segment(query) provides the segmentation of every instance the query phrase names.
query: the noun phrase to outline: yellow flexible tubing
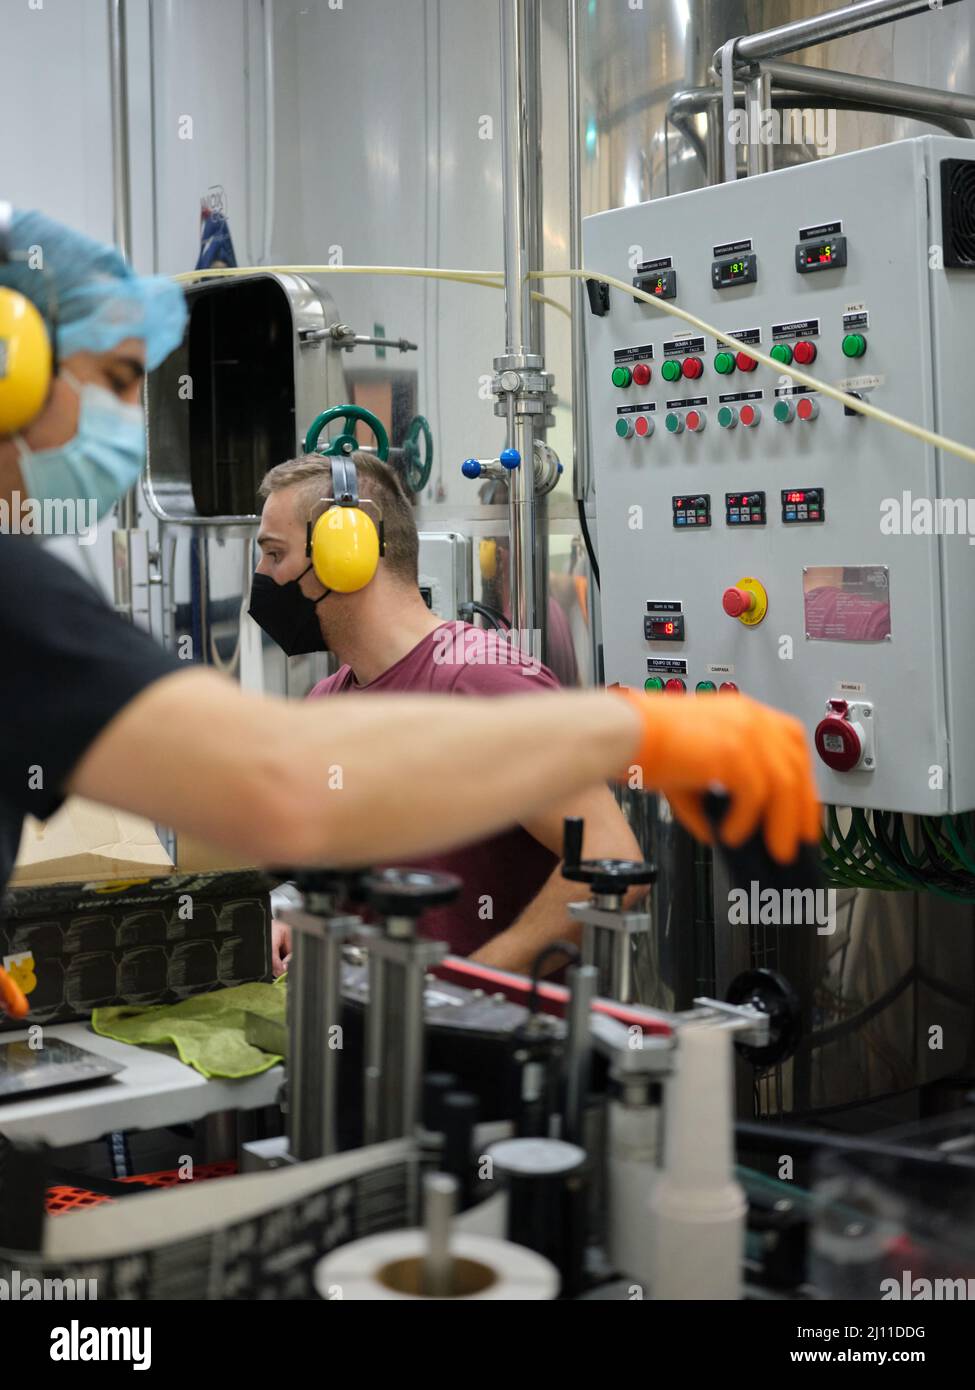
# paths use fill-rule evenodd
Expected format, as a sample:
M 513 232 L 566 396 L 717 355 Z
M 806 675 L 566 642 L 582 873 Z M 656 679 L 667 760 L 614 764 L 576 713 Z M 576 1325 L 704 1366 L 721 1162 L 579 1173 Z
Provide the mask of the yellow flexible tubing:
M 570 269 L 562 271 L 530 271 L 528 279 L 591 279 L 614 287 L 629 295 L 685 322 L 737 351 L 742 350 L 777 374 L 808 386 L 865 416 L 969 462 L 975 463 L 975 449 L 882 409 L 816 378 L 796 367 L 775 361 L 752 344 L 744 345 L 706 321 L 671 302 L 661 300 L 618 278 L 596 271 Z M 179 282 L 270 273 L 287 274 L 355 274 L 431 278 L 504 289 L 503 272 L 382 266 L 283 265 L 229 268 L 178 273 L 171 278 Z M 533 290 L 533 299 L 558 309 L 571 318 L 570 310 Z

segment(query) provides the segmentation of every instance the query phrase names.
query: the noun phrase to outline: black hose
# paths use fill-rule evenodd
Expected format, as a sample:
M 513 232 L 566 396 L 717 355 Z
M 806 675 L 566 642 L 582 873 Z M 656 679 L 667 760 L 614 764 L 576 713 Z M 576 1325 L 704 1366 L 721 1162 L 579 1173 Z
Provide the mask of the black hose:
M 600 576 L 599 565 L 594 550 L 585 510 L 585 504 L 583 499 L 578 500 L 578 512 L 582 534 L 592 573 L 597 587 L 600 587 Z

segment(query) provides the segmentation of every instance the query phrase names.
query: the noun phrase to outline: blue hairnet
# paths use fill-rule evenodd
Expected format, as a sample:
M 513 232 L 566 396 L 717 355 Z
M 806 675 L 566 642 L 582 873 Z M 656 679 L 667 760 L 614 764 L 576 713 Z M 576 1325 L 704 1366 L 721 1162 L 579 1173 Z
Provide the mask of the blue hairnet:
M 35 211 L 13 211 L 8 244 L 14 259 L 0 265 L 0 285 L 23 292 L 48 320 L 52 312 L 57 316 L 57 354 L 62 358 L 78 351 L 107 352 L 131 336 L 145 341 L 147 370 L 156 368 L 181 343 L 187 315 L 184 296 L 179 286 L 166 277 L 137 277 L 117 251 Z M 18 256 L 39 247 L 43 270 Z

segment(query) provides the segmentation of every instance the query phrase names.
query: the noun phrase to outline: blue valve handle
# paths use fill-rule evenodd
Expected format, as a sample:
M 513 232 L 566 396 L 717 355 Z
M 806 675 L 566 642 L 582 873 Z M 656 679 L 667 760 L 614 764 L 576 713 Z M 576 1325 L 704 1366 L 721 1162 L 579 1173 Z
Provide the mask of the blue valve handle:
M 383 424 L 374 414 L 363 407 L 352 404 L 347 404 L 329 409 L 318 415 L 307 431 L 304 443 L 304 453 L 316 452 L 325 456 L 349 455 L 359 447 L 354 432 L 355 421 L 360 421 L 368 425 L 376 438 L 377 454 L 380 460 L 387 461 L 389 452 L 389 439 Z M 344 421 L 344 431 L 322 448 L 318 448 L 318 441 L 322 431 L 327 424 L 339 417 Z
M 502 451 L 498 460 L 502 467 L 509 471 L 521 466 L 521 456 L 518 450 L 511 448 Z M 475 479 L 481 476 L 484 471 L 484 467 L 481 461 L 475 458 L 468 458 L 461 464 L 461 472 L 466 478 Z

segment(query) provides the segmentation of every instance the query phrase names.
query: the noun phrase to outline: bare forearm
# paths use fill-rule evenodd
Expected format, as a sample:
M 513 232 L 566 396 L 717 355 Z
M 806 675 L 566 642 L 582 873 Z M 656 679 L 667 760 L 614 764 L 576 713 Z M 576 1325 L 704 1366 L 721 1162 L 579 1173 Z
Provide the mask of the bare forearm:
M 564 941 L 578 945 L 582 931 L 568 913 L 568 904 L 585 899 L 587 895 L 585 885 L 570 882 L 561 877 L 561 870 L 557 868 L 541 890 L 513 924 L 499 933 L 471 956 L 473 960 L 482 964 L 519 973 L 529 973 L 538 954 L 555 941 Z M 559 967 L 561 961 L 554 955 L 544 974 Z
M 605 693 L 591 692 L 486 699 L 400 696 L 300 703 L 252 696 L 211 672 L 187 671 L 157 682 L 122 711 L 88 750 L 69 781 L 69 790 L 149 817 L 264 864 L 359 864 L 431 853 L 484 837 L 626 766 L 640 738 L 639 720 L 627 703 Z

